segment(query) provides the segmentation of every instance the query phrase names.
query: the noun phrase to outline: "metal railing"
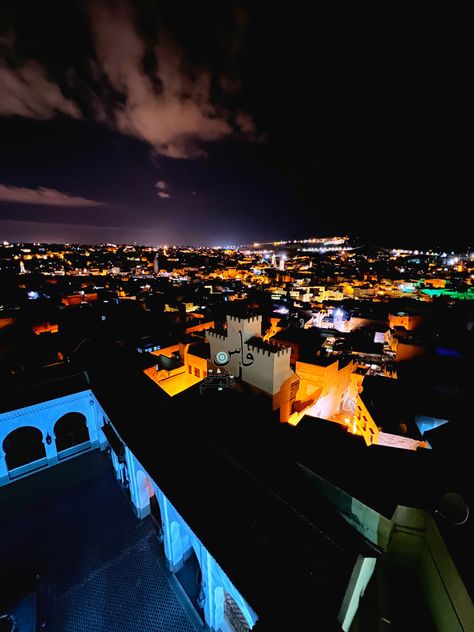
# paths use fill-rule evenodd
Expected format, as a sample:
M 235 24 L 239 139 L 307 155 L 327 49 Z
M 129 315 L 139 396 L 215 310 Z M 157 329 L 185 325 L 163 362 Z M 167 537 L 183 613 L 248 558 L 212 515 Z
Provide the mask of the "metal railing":
M 250 632 L 250 627 L 247 622 L 238 605 L 230 595 L 226 594 L 224 601 L 224 612 L 227 619 L 230 624 L 235 632 Z
M 90 441 L 90 437 L 89 432 L 87 428 L 82 428 L 73 432 L 65 434 L 60 434 L 56 436 L 56 447 L 58 452 L 66 450 L 73 447 Z

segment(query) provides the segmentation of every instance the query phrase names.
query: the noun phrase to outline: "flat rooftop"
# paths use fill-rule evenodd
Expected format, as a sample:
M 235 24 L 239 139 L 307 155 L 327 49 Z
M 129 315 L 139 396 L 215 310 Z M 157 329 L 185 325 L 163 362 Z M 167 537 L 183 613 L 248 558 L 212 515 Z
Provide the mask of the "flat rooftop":
M 308 481 L 291 459 L 278 460 L 279 451 L 263 428 L 258 401 L 268 410 L 268 400 L 225 389 L 221 394 L 210 390 L 202 396 L 197 385 L 173 398 L 169 397 L 133 368 L 133 356 L 117 353 L 113 365 L 122 367 L 112 384 L 103 371 L 104 354 L 97 353 L 96 362 L 89 367 L 94 392 L 123 440 L 136 456 L 259 616 L 255 630 L 273 630 L 284 621 L 287 626 L 304 626 L 314 618 L 314 608 L 317 603 L 319 621 L 327 631 L 338 630 L 337 615 L 356 559 L 360 552 L 377 553 L 369 543 L 350 527 L 326 499 Z M 250 434 L 243 432 L 243 426 L 254 429 Z M 273 422 L 270 404 L 268 421 Z M 117 391 L 125 394 L 117 399 Z M 250 396 L 254 404 L 249 408 Z
M 44 609 L 48 632 L 196 632 L 196 627 L 189 616 L 179 591 L 175 592 L 164 565 L 163 556 L 151 518 L 137 522 L 128 499 L 117 482 L 109 458 L 96 450 L 0 488 L 1 521 L 0 526 L 0 586 L 0 611 L 5 611 L 33 589 L 35 576 L 39 574 L 43 581 Z

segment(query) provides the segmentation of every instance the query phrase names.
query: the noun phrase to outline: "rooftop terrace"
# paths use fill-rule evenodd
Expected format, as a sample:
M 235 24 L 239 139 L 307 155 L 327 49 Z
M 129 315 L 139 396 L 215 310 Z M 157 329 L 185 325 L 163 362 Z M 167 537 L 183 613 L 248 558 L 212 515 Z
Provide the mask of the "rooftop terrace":
M 1 520 L 0 525 L 0 586 L 0 611 L 7 610 L 33 589 L 36 573 L 44 580 L 43 605 L 48 632 L 195 632 L 197 628 L 184 598 L 166 570 L 151 518 L 137 522 L 127 497 L 117 483 L 109 460 L 104 454 L 95 451 L 0 489 Z

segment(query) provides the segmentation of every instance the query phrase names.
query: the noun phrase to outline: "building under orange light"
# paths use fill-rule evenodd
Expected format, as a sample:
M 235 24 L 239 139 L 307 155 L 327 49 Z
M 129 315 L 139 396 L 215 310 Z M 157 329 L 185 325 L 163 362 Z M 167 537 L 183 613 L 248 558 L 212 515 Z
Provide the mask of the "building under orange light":
M 37 324 L 32 326 L 32 329 L 35 334 L 38 335 L 45 333 L 58 333 L 58 324 L 56 323 L 44 322 L 46 323 Z

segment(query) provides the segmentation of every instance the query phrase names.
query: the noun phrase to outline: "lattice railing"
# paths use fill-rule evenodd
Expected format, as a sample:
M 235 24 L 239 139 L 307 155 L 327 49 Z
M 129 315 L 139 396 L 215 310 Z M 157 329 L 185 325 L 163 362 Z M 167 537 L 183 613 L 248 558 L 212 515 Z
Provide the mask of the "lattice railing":
M 227 619 L 235 632 L 250 632 L 250 628 L 246 620 L 239 607 L 232 597 L 226 593 L 224 603 L 224 612 Z

